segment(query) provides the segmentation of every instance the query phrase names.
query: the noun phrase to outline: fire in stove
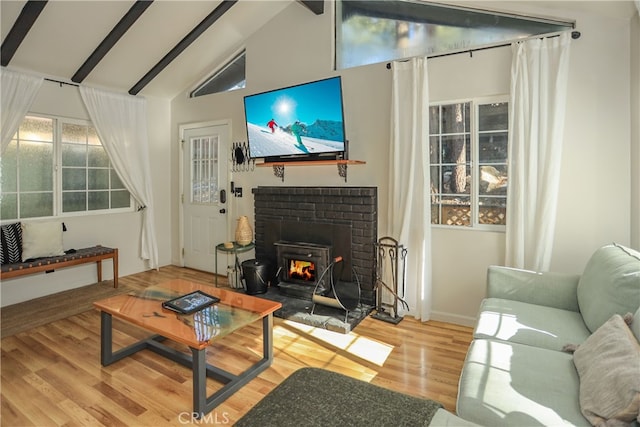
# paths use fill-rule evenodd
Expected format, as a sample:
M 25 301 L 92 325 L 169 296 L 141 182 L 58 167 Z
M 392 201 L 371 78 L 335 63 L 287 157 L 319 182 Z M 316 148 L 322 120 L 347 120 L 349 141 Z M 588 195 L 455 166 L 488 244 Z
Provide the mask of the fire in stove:
M 294 279 L 306 281 L 315 281 L 315 264 L 311 261 L 291 259 L 289 261 L 289 267 L 288 276 L 290 279 Z

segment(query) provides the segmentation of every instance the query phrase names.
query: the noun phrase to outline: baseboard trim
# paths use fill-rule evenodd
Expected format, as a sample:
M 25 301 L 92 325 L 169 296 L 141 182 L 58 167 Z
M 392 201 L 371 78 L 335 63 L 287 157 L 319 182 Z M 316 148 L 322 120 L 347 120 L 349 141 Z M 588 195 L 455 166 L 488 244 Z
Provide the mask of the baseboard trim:
M 464 326 L 473 327 L 477 324 L 477 319 L 473 317 L 465 316 L 443 312 L 435 311 L 431 311 L 431 320 L 439 321 L 443 322 L 456 324 Z

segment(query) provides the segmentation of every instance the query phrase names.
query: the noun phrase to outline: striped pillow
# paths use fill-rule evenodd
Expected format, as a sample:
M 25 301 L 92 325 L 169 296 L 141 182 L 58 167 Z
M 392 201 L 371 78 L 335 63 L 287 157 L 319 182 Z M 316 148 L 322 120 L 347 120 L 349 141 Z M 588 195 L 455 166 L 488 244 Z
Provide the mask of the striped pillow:
M 17 263 L 22 261 L 22 234 L 21 223 L 16 223 L 8 224 L 0 227 L 0 264 L 8 264 Z

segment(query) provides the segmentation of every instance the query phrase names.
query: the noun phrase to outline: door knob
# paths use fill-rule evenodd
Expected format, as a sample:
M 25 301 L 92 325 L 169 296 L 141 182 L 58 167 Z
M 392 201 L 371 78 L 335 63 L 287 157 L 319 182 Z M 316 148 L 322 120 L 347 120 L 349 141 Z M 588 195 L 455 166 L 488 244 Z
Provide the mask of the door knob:
M 226 209 L 223 208 L 218 211 L 222 214 L 225 214 L 226 213 Z

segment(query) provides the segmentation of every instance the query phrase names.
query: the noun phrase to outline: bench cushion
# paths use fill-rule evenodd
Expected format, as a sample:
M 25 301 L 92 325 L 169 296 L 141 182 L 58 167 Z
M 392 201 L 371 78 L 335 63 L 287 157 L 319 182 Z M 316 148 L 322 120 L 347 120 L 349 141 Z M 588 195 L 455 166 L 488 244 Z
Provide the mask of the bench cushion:
M 95 256 L 108 254 L 114 252 L 113 248 L 102 246 L 95 246 L 93 247 L 85 248 L 76 250 L 74 253 L 70 253 L 59 256 L 34 259 L 27 262 L 22 262 L 10 264 L 5 264 L 1 266 L 1 272 L 7 272 L 17 270 L 21 270 L 50 264 L 53 270 L 59 263 Z

